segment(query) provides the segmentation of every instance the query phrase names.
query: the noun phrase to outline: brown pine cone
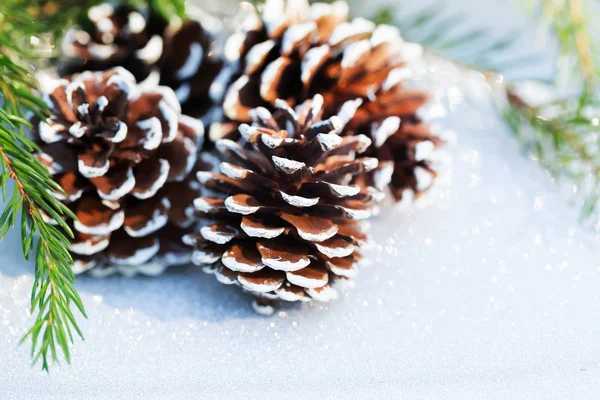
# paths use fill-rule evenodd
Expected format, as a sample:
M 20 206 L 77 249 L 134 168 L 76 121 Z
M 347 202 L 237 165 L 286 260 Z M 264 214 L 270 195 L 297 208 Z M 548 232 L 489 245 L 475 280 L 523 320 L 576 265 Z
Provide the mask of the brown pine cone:
M 268 0 L 259 16 L 253 8 L 244 14 L 239 30 L 228 39 L 225 53 L 232 69 L 238 71 L 227 86 L 218 80 L 212 93 L 216 99 L 221 99 L 224 111 L 224 122 L 211 125 L 210 138 L 214 140 L 232 134 L 240 123 L 251 121 L 250 110 L 259 106 L 272 110 L 277 99 L 283 99 L 294 105 L 321 93 L 326 103 L 325 118 L 336 114 L 343 104 L 359 98 L 352 106 L 358 107 L 354 118 L 349 121 L 343 135 L 363 134 L 371 137 L 374 145 L 368 154 L 381 160 L 379 167 L 364 179 L 382 189 L 388 186 L 397 200 L 406 188 L 420 193 L 435 174 L 426 157 L 428 151 L 442 143 L 431 132 L 429 126 L 420 119 L 416 112 L 428 101 L 429 94 L 425 90 L 408 88 L 404 85 L 411 72 L 410 61 L 421 56 L 421 47 L 404 42 L 396 28 L 384 25 L 378 26 L 360 17 L 349 22 L 347 3 L 339 1 L 332 4 L 317 3 L 310 5 L 305 1 Z
M 64 76 L 85 71 L 103 71 L 118 66 L 122 66 L 133 74 L 138 82 L 145 79 L 163 54 L 163 41 L 162 36 L 167 24 L 163 18 L 151 12 L 147 9 L 137 9 L 125 5 L 114 7 L 108 3 L 104 3 L 89 8 L 86 19 L 82 23 L 81 28 L 72 28 L 67 31 L 62 43 L 63 54 L 68 57 L 68 61 L 59 68 L 60 75 Z
M 181 239 L 194 220 L 193 199 L 200 195 L 199 186 L 190 176 L 193 170 L 204 168 L 197 158 L 197 149 L 201 147 L 203 139 L 203 124 L 199 121 L 181 114 L 180 107 L 172 90 L 161 86 L 153 90 L 138 88 L 133 76 L 122 68 L 118 67 L 104 72 L 86 72 L 75 76 L 72 81 L 58 79 L 43 97 L 53 112 L 53 116 L 34 125 L 34 132 L 41 149 L 37 157 L 49 170 L 65 193 L 55 193 L 56 197 L 68 205 L 79 220 L 69 222 L 75 235 L 71 245 L 75 274 L 94 268 L 92 274 L 103 275 L 118 271 L 125 273 L 158 273 L 167 265 L 189 262 L 190 253 L 181 243 Z
M 133 74 L 138 82 L 148 78 L 150 84 L 172 87 L 186 114 L 196 117 L 204 116 L 213 105 L 208 94 L 211 83 L 221 70 L 223 63 L 212 50 L 213 34 L 203 27 L 200 21 L 190 19 L 184 22 L 174 21 L 169 25 L 160 17 L 145 9 L 135 9 L 128 6 L 120 6 L 115 8 L 106 3 L 89 9 L 88 19 L 81 28 L 68 30 L 63 43 L 63 51 L 70 59 L 60 71 L 63 77 L 76 72 L 91 71 L 101 71 L 118 66 L 122 66 Z
M 208 189 L 221 194 L 215 197 L 200 197 L 195 202 L 195 207 L 208 222 L 199 232 L 185 237 L 183 241 L 195 247 L 193 262 L 210 266 L 205 269 L 214 273 L 221 283 L 239 285 L 259 299 L 254 306 L 261 312 L 272 310 L 266 302 L 279 299 L 287 301 L 327 301 L 338 295 L 330 285 L 340 279 L 353 278 L 356 273 L 356 263 L 360 258 L 359 247 L 366 239 L 359 221 L 371 216 L 371 206 L 378 192 L 371 188 L 367 189 L 351 184 L 357 175 L 377 167 L 378 159 L 358 156 L 370 146 L 371 140 L 363 135 L 342 137 L 338 135 L 344 126 L 343 119 L 337 116 L 322 120 L 323 97 L 318 95 L 292 110 L 285 101 L 276 101 L 274 114 L 262 107 L 249 112 L 255 126 L 239 125 L 245 145 L 226 139 L 217 140 L 216 148 L 228 160 L 220 165 L 221 173 L 198 172 L 198 180 Z
M 158 65 L 158 69 L 160 76 L 160 85 L 168 86 L 174 89 L 178 99 L 182 106 L 183 110 L 186 114 L 198 117 L 205 116 L 214 105 L 209 95 L 209 88 L 223 67 L 223 61 L 215 55 L 212 49 L 213 35 L 204 28 L 200 22 L 193 20 L 188 20 L 178 27 L 169 27 L 164 33 L 164 50 Z

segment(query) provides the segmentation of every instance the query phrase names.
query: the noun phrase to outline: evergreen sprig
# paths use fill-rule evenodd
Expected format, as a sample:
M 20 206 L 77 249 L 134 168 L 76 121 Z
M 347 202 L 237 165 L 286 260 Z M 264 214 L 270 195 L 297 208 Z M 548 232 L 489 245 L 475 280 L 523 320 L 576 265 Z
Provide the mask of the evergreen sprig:
M 509 128 L 522 143 L 527 151 L 556 177 L 567 179 L 575 185 L 577 195 L 582 199 L 581 218 L 588 221 L 595 215 L 600 197 L 600 150 L 596 136 L 600 120 L 594 114 L 598 115 L 598 107 L 594 109 L 584 105 L 576 99 L 552 101 L 542 105 L 532 105 L 525 101 L 514 88 L 508 88 L 507 93 L 508 104 L 503 110 L 503 116 Z
M 563 80 L 569 85 L 567 94 L 560 95 L 561 89 L 557 83 L 552 89 L 557 95 L 539 104 L 534 104 L 520 95 L 519 85 L 514 83 L 506 83 L 503 88 L 506 101 L 501 109 L 504 119 L 511 130 L 534 155 L 536 159 L 556 177 L 566 179 L 574 185 L 574 191 L 583 201 L 580 215 L 583 220 L 596 222 L 599 213 L 600 189 L 600 151 L 597 133 L 600 122 L 600 100 L 598 96 L 598 81 L 600 77 L 600 60 L 598 54 L 599 44 L 593 31 L 597 5 L 585 0 L 544 0 L 532 9 L 533 15 L 539 18 L 539 28 L 548 31 L 555 39 L 561 51 L 561 60 L 558 81 Z
M 595 39 L 593 22 L 598 15 L 598 5 L 588 0 L 528 0 L 527 5 L 531 15 L 536 20 L 539 31 L 550 35 L 558 45 L 562 55 L 558 61 L 559 73 L 551 87 L 556 89 L 562 79 L 569 85 L 569 92 L 561 97 L 551 99 L 541 104 L 533 104 L 518 93 L 521 82 L 512 81 L 501 75 L 538 61 L 539 55 L 533 54 L 518 58 L 510 56 L 521 32 L 511 32 L 503 38 L 495 38 L 485 29 L 461 29 L 467 21 L 466 15 L 445 7 L 447 3 L 442 0 L 414 14 L 396 16 L 401 13 L 389 8 L 380 9 L 374 18 L 381 23 L 393 23 L 399 26 L 404 38 L 422 44 L 428 53 L 445 58 L 464 68 L 481 72 L 500 92 L 498 104 L 500 113 L 509 128 L 533 156 L 556 177 L 567 179 L 575 185 L 578 196 L 583 198 L 581 213 L 582 219 L 589 220 L 598 215 L 600 198 L 600 152 L 597 132 L 600 121 L 600 98 L 598 94 L 598 81 L 600 77 L 600 45 Z M 539 84 L 548 83 L 547 77 L 533 77 Z
M 0 100 L 2 104 L 0 111 L 0 185 L 5 208 L 0 217 L 0 238 L 4 238 L 10 229 L 19 222 L 21 232 L 22 250 L 26 259 L 35 254 L 35 276 L 31 297 L 31 314 L 37 314 L 34 324 L 21 341 L 31 338 L 33 364 L 41 360 L 43 370 L 48 370 L 50 358 L 58 360 L 57 348 L 61 349 L 66 361 L 70 362 L 69 343 L 73 343 L 73 331 L 83 338 L 71 307 L 73 303 L 82 315 L 86 316 L 83 304 L 74 286 L 75 280 L 71 267 L 68 238 L 72 233 L 63 217 L 75 217 L 69 209 L 50 194 L 57 190 L 61 190 L 44 167 L 33 154 L 37 147 L 26 135 L 31 117 L 45 118 L 49 111 L 47 105 L 35 95 L 36 82 L 26 61 L 40 58 L 34 52 L 36 46 L 28 46 L 37 42 L 42 35 L 56 32 L 68 16 L 69 12 L 61 13 L 50 5 L 37 2 L 25 3 L 21 1 L 9 0 L 0 4 Z M 33 19 L 43 14 L 47 24 L 32 23 Z M 11 196 L 7 192 L 9 179 L 15 182 Z M 59 228 L 47 223 L 48 216 L 58 222 Z
M 84 339 L 72 309 L 73 304 L 83 316 L 87 317 L 82 301 L 75 287 L 75 277 L 71 269 L 72 261 L 69 251 L 72 233 L 64 217 L 75 219 L 75 215 L 50 193 L 62 189 L 53 180 L 47 170 L 33 154 L 38 148 L 27 136 L 31 118 L 46 118 L 51 110 L 37 95 L 37 82 L 33 75 L 32 66 L 42 67 L 46 62 L 37 48 L 42 39 L 47 39 L 46 48 L 50 53 L 46 57 L 52 56 L 53 42 L 59 40 L 61 33 L 81 18 L 91 6 L 101 2 L 100 0 L 61 1 L 33 0 L 3 0 L 0 5 L 0 188 L 5 207 L 0 216 L 0 239 L 4 238 L 11 228 L 19 223 L 21 234 L 22 250 L 26 259 L 35 254 L 35 276 L 31 296 L 31 313 L 36 315 L 34 324 L 25 334 L 21 342 L 31 338 L 33 365 L 40 361 L 44 370 L 48 370 L 50 360 L 59 361 L 59 349 L 69 364 L 71 359 L 69 348 L 74 339 L 74 333 Z M 185 0 L 150 0 L 150 5 L 167 19 L 175 16 L 185 18 Z M 14 183 L 12 193 L 8 193 L 8 183 L 11 179 Z M 139 0 L 130 0 L 138 5 Z M 51 224 L 50 220 L 54 221 L 58 226 Z

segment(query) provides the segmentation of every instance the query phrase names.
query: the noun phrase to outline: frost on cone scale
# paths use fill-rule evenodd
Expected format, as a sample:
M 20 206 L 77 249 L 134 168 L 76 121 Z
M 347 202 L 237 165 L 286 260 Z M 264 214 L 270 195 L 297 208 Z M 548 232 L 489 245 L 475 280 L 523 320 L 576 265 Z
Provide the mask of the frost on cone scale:
M 52 111 L 52 117 L 34 124 L 34 135 L 40 147 L 37 157 L 48 169 L 64 192 L 53 194 L 70 207 L 77 217 L 78 221 L 69 221 L 75 236 L 71 244 L 75 274 L 90 270 L 93 275 L 102 276 L 115 272 L 158 274 L 168 265 L 187 263 L 191 254 L 181 240 L 194 221 L 193 199 L 200 195 L 199 185 L 191 178 L 194 172 L 205 167 L 197 158 L 197 150 L 202 146 L 204 130 L 200 121 L 181 114 L 180 106 L 172 90 L 166 87 L 147 89 L 139 88 L 132 74 L 119 67 L 104 72 L 87 72 L 74 76 L 72 80 L 55 80 L 47 83 L 44 99 Z
M 205 13 L 199 14 L 198 18 L 182 21 L 175 19 L 169 23 L 146 8 L 135 8 L 128 6 L 113 6 L 106 2 L 89 9 L 85 20 L 80 27 L 70 29 L 66 34 L 62 44 L 63 53 L 68 58 L 59 70 L 62 76 L 85 71 L 102 71 L 118 66 L 122 66 L 133 74 L 138 82 L 147 79 L 147 84 L 167 86 L 173 89 L 186 114 L 196 117 L 206 117 L 213 104 L 209 97 L 209 89 L 212 82 L 224 65 L 213 49 L 213 43 L 218 32 L 209 31 L 204 25 L 211 25 L 212 19 Z
M 211 96 L 223 106 L 222 122 L 211 125 L 209 137 L 213 141 L 236 134 L 239 124 L 251 121 L 250 111 L 256 107 L 263 107 L 273 112 L 277 99 L 285 99 L 292 107 L 320 93 L 325 100 L 324 118 L 338 114 L 345 124 L 342 135 L 366 135 L 374 142 L 367 154 L 380 160 L 379 166 L 363 177 L 362 186 L 374 186 L 390 192 L 399 201 L 406 189 L 418 195 L 429 187 L 436 175 L 430 160 L 432 153 L 442 142 L 420 118 L 417 112 L 428 102 L 429 94 L 426 90 L 408 87 L 407 83 L 412 75 L 413 64 L 422 58 L 422 47 L 402 40 L 397 28 L 385 25 L 376 26 L 373 22 L 360 18 L 349 20 L 347 3 L 340 1 L 331 4 L 317 3 L 309 5 L 306 0 L 267 0 L 260 14 L 246 2 L 240 10 L 237 31 L 229 37 L 224 52 L 227 65 L 211 86 Z
M 199 232 L 185 236 L 184 241 L 195 249 L 192 260 L 225 284 L 238 285 L 256 297 L 255 308 L 262 313 L 272 311 L 270 302 L 278 300 L 291 301 L 327 301 L 338 296 L 332 284 L 339 280 L 353 278 L 357 272 L 357 264 L 361 257 L 359 249 L 366 239 L 361 221 L 371 216 L 371 207 L 382 194 L 378 190 L 354 185 L 355 177 L 377 168 L 378 159 L 362 156 L 372 142 L 366 135 L 339 136 L 345 122 L 336 115 L 323 120 L 323 97 L 318 95 L 293 109 L 283 100 L 276 101 L 273 114 L 263 107 L 249 112 L 253 123 L 239 126 L 241 138 L 238 142 L 227 139 L 216 141 L 216 148 L 226 160 L 220 164 L 220 173 L 202 171 L 197 174 L 199 182 L 215 194 L 195 199 L 196 210 L 205 221 Z

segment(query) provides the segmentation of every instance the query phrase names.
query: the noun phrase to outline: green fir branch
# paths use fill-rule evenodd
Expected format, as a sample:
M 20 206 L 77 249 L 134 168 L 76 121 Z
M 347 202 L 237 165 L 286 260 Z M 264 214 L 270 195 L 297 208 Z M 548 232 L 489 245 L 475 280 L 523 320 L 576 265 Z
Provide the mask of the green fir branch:
M 598 202 L 600 198 L 600 150 L 596 137 L 600 119 L 593 114 L 598 114 L 598 105 L 582 104 L 577 98 L 549 102 L 540 106 L 531 105 L 521 97 L 516 89 L 509 87 L 506 91 L 507 104 L 501 111 L 507 125 L 529 153 L 555 177 L 565 179 L 574 184 L 579 195 L 583 200 L 580 216 L 583 221 L 590 220 L 596 214 Z
M 403 14 L 390 8 L 380 9 L 373 19 L 380 23 L 394 23 L 399 27 L 405 39 L 421 44 L 428 53 L 448 60 L 464 68 L 481 72 L 495 88 L 499 87 L 501 94 L 498 104 L 501 115 L 510 129 L 529 152 L 556 177 L 567 179 L 575 185 L 579 196 L 583 196 L 582 219 L 588 220 L 597 215 L 600 196 L 600 153 L 597 132 L 600 121 L 600 98 L 597 91 L 600 74 L 600 48 L 593 31 L 599 5 L 589 0 L 530 0 L 528 5 L 530 13 L 537 23 L 540 32 L 549 32 L 561 51 L 561 58 L 557 64 L 564 67 L 557 79 L 565 79 L 571 88 L 575 87 L 576 92 L 544 105 L 533 105 L 517 94 L 519 83 L 500 75 L 537 62 L 540 58 L 535 54 L 518 58 L 511 57 L 512 50 L 521 35 L 519 31 L 511 32 L 504 37 L 495 38 L 485 30 L 475 29 L 457 31 L 457 27 L 464 26 L 467 21 L 466 15 L 446 8 L 447 3 L 442 0 L 414 14 Z
M 567 180 L 574 184 L 577 195 L 583 199 L 583 205 L 580 213 L 582 220 L 588 221 L 598 216 L 600 195 L 600 154 L 597 133 L 600 122 L 600 101 L 598 95 L 598 80 L 600 76 L 600 62 L 597 51 L 600 47 L 592 29 L 598 5 L 586 0 L 543 0 L 534 12 L 539 18 L 539 29 L 548 29 L 560 47 L 563 69 L 558 76 L 568 82 L 570 93 L 541 105 L 530 104 L 518 94 L 517 85 L 509 84 L 503 87 L 507 101 L 501 109 L 506 124 L 527 149 L 533 152 L 537 160 L 551 172 L 553 176 Z M 559 88 L 554 88 L 554 92 L 559 92 Z
M 35 276 L 31 296 L 31 314 L 36 315 L 34 324 L 25 334 L 21 342 L 31 339 L 31 351 L 33 364 L 41 362 L 43 370 L 49 370 L 49 360 L 59 361 L 59 350 L 70 364 L 70 347 L 76 335 L 83 339 L 83 335 L 73 312 L 73 305 L 87 319 L 83 303 L 75 287 L 75 277 L 72 270 L 72 259 L 69 252 L 71 231 L 64 218 L 76 219 L 69 208 L 50 194 L 62 188 L 54 182 L 47 170 L 34 155 L 38 147 L 26 136 L 31 127 L 30 121 L 32 117 L 43 119 L 49 115 L 50 110 L 37 94 L 37 83 L 32 74 L 31 66 L 44 66 L 44 61 L 37 45 L 42 37 L 50 38 L 46 46 L 51 49 L 64 31 L 85 15 L 89 7 L 102 2 L 98 0 L 63 1 L 23 0 L 5 0 L 0 3 L 0 189 L 5 206 L 0 216 L 0 239 L 4 238 L 11 228 L 18 224 L 21 232 L 22 250 L 26 260 L 35 255 Z M 150 0 L 150 5 L 166 18 L 185 16 L 185 0 Z M 14 182 L 12 193 L 8 191 L 9 180 Z M 53 220 L 56 225 L 50 224 L 48 220 Z
M 64 216 L 74 218 L 73 213 L 50 193 L 61 189 L 53 180 L 47 170 L 32 153 L 37 147 L 25 136 L 25 130 L 30 127 L 26 114 L 31 113 L 43 118 L 47 111 L 45 104 L 31 93 L 35 83 L 26 69 L 12 61 L 5 47 L 0 49 L 0 91 L 4 106 L 0 111 L 0 158 L 1 162 L 0 181 L 5 208 L 0 218 L 0 239 L 4 237 L 12 227 L 19 223 L 21 231 L 22 251 L 27 260 L 35 250 L 35 278 L 31 298 L 31 313 L 37 315 L 34 325 L 22 339 L 32 337 L 32 356 L 35 363 L 41 359 L 43 369 L 48 370 L 48 352 L 57 361 L 56 347 L 60 346 L 67 361 L 70 362 L 69 343 L 73 341 L 72 329 L 82 336 L 72 311 L 71 304 L 75 305 L 85 317 L 85 312 L 82 302 L 74 287 L 75 278 L 71 270 L 68 235 L 73 235 L 64 220 Z M 45 222 L 45 215 L 57 220 L 62 230 Z M 11 196 L 7 194 L 8 180 L 14 180 L 14 189 Z
M 57 31 L 69 13 L 62 13 L 50 5 L 32 1 L 26 5 L 21 1 L 9 0 L 0 6 L 0 98 L 3 106 L 0 112 L 0 183 L 5 208 L 0 217 L 0 239 L 4 237 L 12 227 L 19 223 L 21 233 L 22 251 L 26 259 L 35 254 L 35 277 L 32 291 L 30 313 L 37 315 L 33 326 L 21 340 L 32 339 L 31 353 L 34 364 L 41 360 L 43 370 L 48 370 L 50 357 L 58 362 L 57 348 L 61 349 L 66 360 L 70 362 L 69 344 L 73 342 L 73 331 L 82 336 L 71 307 L 73 303 L 82 315 L 86 316 L 83 304 L 74 286 L 75 278 L 72 271 L 68 237 L 73 236 L 63 217 L 75 218 L 72 212 L 50 194 L 60 188 L 53 180 L 47 170 L 33 154 L 37 147 L 25 134 L 30 129 L 29 117 L 45 118 L 49 111 L 47 105 L 35 94 L 36 82 L 26 61 L 38 61 L 34 47 L 28 46 L 34 38 Z M 32 22 L 38 15 L 38 11 L 44 14 L 44 25 Z M 8 180 L 15 182 L 12 194 L 7 193 Z M 58 227 L 48 224 L 46 220 L 48 216 L 58 222 Z

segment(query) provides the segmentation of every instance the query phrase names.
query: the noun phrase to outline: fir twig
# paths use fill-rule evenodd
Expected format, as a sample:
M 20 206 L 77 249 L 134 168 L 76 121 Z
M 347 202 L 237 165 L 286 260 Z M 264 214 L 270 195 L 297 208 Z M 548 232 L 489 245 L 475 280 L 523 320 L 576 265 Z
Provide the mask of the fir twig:
M 583 205 L 581 211 L 581 219 L 588 220 L 595 214 L 600 196 L 600 155 L 596 135 L 600 120 L 596 117 L 588 115 L 586 110 L 597 111 L 583 106 L 577 99 L 554 101 L 542 106 L 534 106 L 526 102 L 511 86 L 506 89 L 508 103 L 503 112 L 503 116 L 509 128 L 533 156 L 556 177 L 567 179 L 575 185 L 576 190 L 583 199 Z
M 37 147 L 26 135 L 31 117 L 45 118 L 49 110 L 45 103 L 34 94 L 36 83 L 29 69 L 20 60 L 36 60 L 37 56 L 26 41 L 38 40 L 41 35 L 47 34 L 46 29 L 56 29 L 64 23 L 67 14 L 40 2 L 30 2 L 26 7 L 23 1 L 8 0 L 0 5 L 0 100 L 2 104 L 0 111 L 0 183 L 5 208 L 0 218 L 0 239 L 4 237 L 12 227 L 19 223 L 21 232 L 22 250 L 26 260 L 35 251 L 35 275 L 31 298 L 31 313 L 37 315 L 34 325 L 24 336 L 22 342 L 31 337 L 33 364 L 41 360 L 43 370 L 48 370 L 50 357 L 58 362 L 58 349 L 60 348 L 66 360 L 70 362 L 69 344 L 73 342 L 73 331 L 83 338 L 71 307 L 73 303 L 82 315 L 86 316 L 83 304 L 74 286 L 75 278 L 72 272 L 68 237 L 73 235 L 63 217 L 75 218 L 72 212 L 50 194 L 60 189 L 46 169 L 33 154 Z M 47 26 L 32 22 L 32 18 L 39 11 L 38 7 L 45 7 L 44 13 Z M 12 196 L 7 196 L 7 185 L 9 180 L 15 181 Z M 50 218 L 58 222 L 58 227 L 47 223 Z
M 559 45 L 566 66 L 572 63 L 572 68 L 565 71 L 569 86 L 575 88 L 574 93 L 542 105 L 532 105 L 519 96 L 515 86 L 509 83 L 504 88 L 508 102 L 502 113 L 507 124 L 516 136 L 555 177 L 566 178 L 575 185 L 574 189 L 584 200 L 581 215 L 582 219 L 587 220 L 597 215 L 600 193 L 600 152 L 598 148 L 597 131 L 600 121 L 600 104 L 597 97 L 598 81 L 600 74 L 600 64 L 596 57 L 598 45 L 591 30 L 591 22 L 596 14 L 592 4 L 583 0 L 544 0 L 538 13 L 541 17 L 540 22 L 540 29 L 549 29 Z
M 32 153 L 36 146 L 25 136 L 25 130 L 29 125 L 26 115 L 27 111 L 43 117 L 47 107 L 32 94 L 34 83 L 27 70 L 15 63 L 5 49 L 0 49 L 0 91 L 4 105 L 0 113 L 0 157 L 1 163 L 0 180 L 5 208 L 0 218 L 0 240 L 20 220 L 23 255 L 28 259 L 35 246 L 35 278 L 31 298 L 31 314 L 37 313 L 36 322 L 23 338 L 32 337 L 32 355 L 34 363 L 41 359 L 43 369 L 48 370 L 48 352 L 54 360 L 58 360 L 56 346 L 61 348 L 67 361 L 70 362 L 69 343 L 73 341 L 72 329 L 82 336 L 70 306 L 74 304 L 85 317 L 85 311 L 81 300 L 74 287 L 75 278 L 71 270 L 71 260 L 67 235 L 73 235 L 62 216 L 74 217 L 71 211 L 50 194 L 61 189 L 52 179 L 47 170 Z M 7 202 L 7 184 L 9 179 L 14 180 L 14 190 Z M 45 222 L 45 216 L 55 219 L 62 230 Z
M 600 105 L 597 92 L 600 73 L 600 61 L 597 56 L 598 45 L 591 30 L 598 5 L 586 0 L 530 0 L 529 4 L 541 32 L 549 31 L 557 43 L 562 53 L 559 65 L 571 67 L 566 73 L 570 88 L 582 84 L 575 94 L 541 106 L 530 104 L 516 93 L 518 84 L 499 75 L 536 61 L 540 57 L 532 56 L 516 59 L 507 56 L 519 37 L 520 32 L 512 32 L 503 38 L 495 39 L 484 29 L 459 29 L 467 19 L 464 14 L 444 8 L 445 2 L 441 0 L 414 14 L 404 15 L 394 18 L 395 10 L 389 7 L 379 10 L 374 19 L 380 23 L 394 23 L 399 26 L 405 38 L 423 45 L 429 54 L 446 59 L 463 68 L 482 72 L 486 78 L 503 92 L 503 101 L 499 102 L 501 114 L 510 129 L 526 148 L 556 177 L 567 178 L 575 185 L 575 189 L 584 199 L 581 215 L 585 220 L 596 214 L 600 198 L 600 150 L 596 137 L 600 119 Z
M 86 13 L 89 7 L 102 1 L 99 0 L 61 1 L 33 0 L 3 0 L 0 4 L 0 189 L 5 206 L 0 216 L 0 239 L 4 238 L 10 229 L 20 223 L 22 250 L 26 260 L 35 251 L 35 276 L 31 296 L 31 313 L 37 315 L 33 325 L 22 338 L 21 342 L 31 338 L 33 364 L 41 361 L 43 370 L 48 370 L 50 359 L 58 361 L 59 349 L 68 363 L 71 359 L 69 347 L 74 338 L 74 333 L 84 339 L 72 309 L 73 304 L 83 316 L 87 317 L 82 301 L 75 288 L 75 277 L 71 269 L 72 259 L 69 252 L 71 231 L 64 218 L 75 219 L 75 215 L 50 193 L 62 190 L 53 180 L 47 170 L 33 154 L 37 147 L 26 135 L 31 117 L 46 118 L 49 112 L 48 106 L 35 95 L 36 83 L 26 62 L 41 64 L 40 55 L 36 53 L 36 46 L 42 36 L 51 36 L 47 47 L 53 49 L 52 40 L 58 38 L 62 32 Z M 185 0 L 150 0 L 151 6 L 166 18 L 174 16 L 185 18 Z M 8 195 L 8 180 L 14 181 L 14 190 Z M 140 3 L 136 0 L 127 0 L 123 2 Z

